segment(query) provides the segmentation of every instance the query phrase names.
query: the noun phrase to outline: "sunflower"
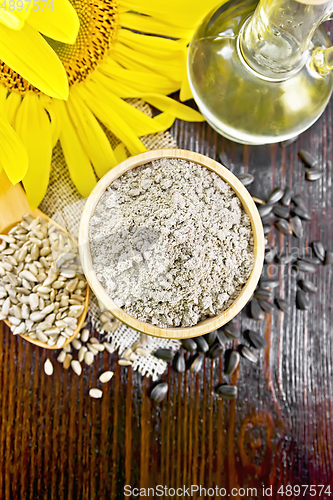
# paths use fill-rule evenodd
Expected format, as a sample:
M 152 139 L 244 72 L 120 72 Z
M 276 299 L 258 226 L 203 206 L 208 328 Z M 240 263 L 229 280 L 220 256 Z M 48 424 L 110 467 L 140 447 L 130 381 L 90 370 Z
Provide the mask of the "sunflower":
M 203 121 L 199 112 L 167 96 L 181 88 L 181 101 L 191 97 L 186 74 L 187 47 L 197 25 L 206 12 L 216 4 L 216 0 L 209 0 L 204 3 L 198 0 L 124 0 L 71 0 L 80 21 L 79 32 L 74 44 L 68 44 L 44 35 L 45 40 L 61 61 L 65 69 L 69 86 L 69 95 L 67 100 L 51 97 L 34 86 L 21 74 L 8 67 L 0 73 L 0 169 L 4 169 L 12 184 L 22 180 L 31 206 L 37 207 L 47 190 L 53 148 L 59 139 L 71 177 L 82 197 L 88 196 L 97 180 L 128 154 L 134 155 L 146 151 L 140 136 L 165 130 L 171 126 L 176 117 L 191 121 Z M 141 98 L 161 112 L 153 118 L 147 116 L 124 99 Z M 121 143 L 113 149 L 107 136 L 107 128 Z
M 68 0 L 56 0 L 56 6 L 53 5 L 53 0 L 0 0 L 0 58 L 1 62 L 0 69 L 1 73 L 6 73 L 10 68 L 21 75 L 41 91 L 53 97 L 68 98 L 68 83 L 65 70 L 59 58 L 44 38 L 46 36 L 64 43 L 71 44 L 75 42 L 79 28 L 79 19 L 73 7 Z

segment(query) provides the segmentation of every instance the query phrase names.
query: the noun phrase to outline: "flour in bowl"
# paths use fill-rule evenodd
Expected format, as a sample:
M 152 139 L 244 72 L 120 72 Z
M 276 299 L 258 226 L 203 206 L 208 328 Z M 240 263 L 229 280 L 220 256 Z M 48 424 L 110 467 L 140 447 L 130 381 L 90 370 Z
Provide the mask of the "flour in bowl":
M 234 190 L 215 173 L 203 166 L 189 161 L 169 158 L 163 158 L 130 170 L 114 181 L 101 197 L 91 218 L 89 232 L 91 256 L 97 277 L 111 298 L 130 315 L 144 322 L 163 327 L 193 326 L 202 320 L 220 314 L 232 304 L 249 278 L 254 264 L 253 237 L 250 220 Z

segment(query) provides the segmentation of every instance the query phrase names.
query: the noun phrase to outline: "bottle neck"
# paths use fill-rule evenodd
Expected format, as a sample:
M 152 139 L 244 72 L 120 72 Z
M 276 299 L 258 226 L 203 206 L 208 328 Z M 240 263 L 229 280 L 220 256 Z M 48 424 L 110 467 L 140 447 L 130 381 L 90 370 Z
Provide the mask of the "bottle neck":
M 264 78 L 276 80 L 286 79 L 299 71 L 304 65 L 308 57 L 308 52 L 314 32 L 322 21 L 328 17 L 333 7 L 333 0 L 317 3 L 322 0 L 308 0 L 313 3 L 304 3 L 294 0 L 261 0 L 251 18 L 247 20 L 240 34 L 240 49 L 247 64 Z

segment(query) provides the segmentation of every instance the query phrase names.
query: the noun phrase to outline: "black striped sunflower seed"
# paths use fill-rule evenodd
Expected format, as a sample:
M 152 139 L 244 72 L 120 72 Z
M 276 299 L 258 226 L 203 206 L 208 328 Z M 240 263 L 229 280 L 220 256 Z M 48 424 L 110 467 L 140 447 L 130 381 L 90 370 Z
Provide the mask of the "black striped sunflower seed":
M 197 350 L 200 352 L 205 353 L 209 350 L 209 346 L 207 342 L 203 336 L 199 336 L 194 339 L 197 345 Z
M 308 310 L 310 307 L 310 302 L 308 294 L 302 290 L 298 290 L 296 296 L 296 304 L 299 309 L 304 310 Z
M 296 205 L 303 210 L 307 211 L 307 206 L 306 206 L 304 201 L 300 195 L 297 195 L 292 198 L 292 199 L 295 205 Z
M 250 307 L 251 315 L 254 320 L 259 321 L 263 320 L 265 316 L 264 313 L 264 312 L 261 308 L 256 298 L 254 298 L 251 300 Z
M 325 258 L 325 250 L 323 245 L 321 241 L 316 241 L 312 243 L 312 247 L 314 252 L 316 256 L 320 261 L 324 262 Z
M 174 357 L 172 363 L 172 369 L 178 373 L 183 373 L 186 369 L 186 363 L 184 355 L 181 353 L 177 352 Z
M 257 363 L 258 359 L 257 357 L 247 346 L 243 345 L 240 348 L 240 352 L 242 356 L 253 363 Z
M 265 253 L 264 259 L 265 263 L 269 264 L 270 263 L 274 260 L 277 254 L 277 249 L 275 246 L 274 248 Z
M 205 339 L 209 346 L 213 344 L 216 338 L 217 334 L 217 330 L 213 330 L 213 331 L 208 333 L 204 335 L 204 339 Z
M 263 227 L 264 235 L 268 234 L 272 229 L 272 226 L 271 226 L 267 224 L 266 223 Z
M 278 259 L 279 263 L 284 264 L 289 264 L 295 262 L 297 258 L 293 255 L 291 254 L 283 253 L 278 256 Z
M 207 353 L 207 356 L 211 359 L 215 359 L 219 357 L 223 354 L 224 348 L 224 346 L 219 342 L 217 342 L 212 345 Z
M 223 331 L 225 335 L 229 338 L 234 340 L 239 338 L 240 336 L 240 332 L 235 326 L 231 325 L 228 324 L 223 327 Z
M 301 257 L 300 257 L 303 261 L 316 265 L 320 265 L 321 263 L 320 258 L 319 260 L 316 256 L 306 255 Z
M 220 162 L 232 172 L 234 168 L 234 164 L 232 163 L 231 162 L 226 152 L 224 151 L 222 151 L 219 155 Z
M 325 259 L 324 263 L 325 265 L 329 265 L 333 264 L 333 252 L 331 251 L 326 251 L 325 255 Z
M 267 313 L 272 313 L 274 310 L 274 305 L 270 302 L 266 300 L 258 300 L 259 304 L 262 310 Z
M 307 273 L 314 273 L 317 269 L 315 265 L 306 261 L 302 259 L 299 259 L 296 264 L 299 271 Z
M 182 339 L 181 342 L 184 349 L 190 352 L 194 352 L 197 348 L 197 345 L 193 339 L 189 338 L 190 339 Z
M 287 313 L 288 312 L 290 311 L 291 307 L 290 303 L 285 300 L 285 299 L 278 298 L 277 297 L 276 302 L 280 310 Z
M 275 279 L 265 278 L 261 278 L 259 282 L 259 287 L 262 288 L 267 289 L 272 289 L 277 287 L 280 285 L 280 281 Z
M 274 212 L 270 212 L 269 214 L 261 218 L 262 224 L 266 226 L 267 225 L 271 222 L 275 222 L 277 219 L 277 217 L 272 213 Z M 270 206 L 272 207 L 272 205 L 267 205 Z
M 311 168 L 313 168 L 318 165 L 318 160 L 310 153 L 308 151 L 301 149 L 298 154 L 299 157 L 303 162 L 304 163 Z
M 298 283 L 302 290 L 306 292 L 313 293 L 317 293 L 318 291 L 318 289 L 316 285 L 312 282 L 306 279 L 303 279 L 298 281 Z
M 217 334 L 216 341 L 220 343 L 220 345 L 224 346 L 227 341 L 227 339 L 224 333 L 222 328 L 221 328 L 217 330 Z
M 172 360 L 174 356 L 174 354 L 172 350 L 170 349 L 162 348 L 158 348 L 157 350 L 153 352 L 153 355 L 157 358 L 168 362 Z
M 297 215 L 289 219 L 289 222 L 291 227 L 294 234 L 297 238 L 302 238 L 303 236 L 303 227 L 301 219 L 300 219 Z
M 226 399 L 235 399 L 237 395 L 237 387 L 224 384 L 220 384 L 215 390 L 216 393 L 220 396 Z
M 258 208 L 259 213 L 262 219 L 263 218 L 265 217 L 272 212 L 273 208 L 273 206 L 268 204 L 264 204 L 266 205 L 260 205 Z
M 204 359 L 204 354 L 202 353 L 196 353 L 189 358 L 188 363 L 187 365 L 190 371 L 194 373 L 198 373 L 201 369 L 203 365 Z
M 281 200 L 284 194 L 284 190 L 282 188 L 278 187 L 274 189 L 273 189 L 266 201 L 267 204 L 274 204 Z
M 264 349 L 267 345 L 266 340 L 258 333 L 252 330 L 247 330 L 245 333 L 246 338 L 248 338 L 248 339 L 254 348 L 259 349 Z
M 154 386 L 150 392 L 150 398 L 156 402 L 156 403 L 160 403 L 166 396 L 168 391 L 168 385 L 166 382 L 162 382 Z
M 285 219 L 289 217 L 289 208 L 285 206 L 281 205 L 275 205 L 273 208 L 273 213 L 278 217 L 283 218 Z
M 231 351 L 230 355 L 227 362 L 227 366 L 225 372 L 227 375 L 231 375 L 234 373 L 238 366 L 240 361 L 240 354 L 236 351 Z
M 309 221 L 311 220 L 311 216 L 309 212 L 308 211 L 303 209 L 298 206 L 295 206 L 293 210 L 293 214 L 298 216 L 302 219 Z
M 305 171 L 306 175 L 306 179 L 309 181 L 316 181 L 320 179 L 323 175 L 323 171 L 322 171 L 315 169 L 309 169 Z
M 254 293 L 254 295 L 257 299 L 264 300 L 269 300 L 273 298 L 273 292 L 271 289 L 257 288 Z
M 242 173 L 236 175 L 239 180 L 241 181 L 244 186 L 247 186 L 253 183 L 254 179 L 254 177 L 252 174 L 248 173 Z
M 287 206 L 290 204 L 292 198 L 293 192 L 291 188 L 290 187 L 286 187 L 284 191 L 283 198 L 282 196 L 281 203 L 282 205 Z
M 276 226 L 279 231 L 280 232 L 286 235 L 291 235 L 293 231 L 290 225 L 286 220 L 282 219 L 281 219 L 276 222 Z

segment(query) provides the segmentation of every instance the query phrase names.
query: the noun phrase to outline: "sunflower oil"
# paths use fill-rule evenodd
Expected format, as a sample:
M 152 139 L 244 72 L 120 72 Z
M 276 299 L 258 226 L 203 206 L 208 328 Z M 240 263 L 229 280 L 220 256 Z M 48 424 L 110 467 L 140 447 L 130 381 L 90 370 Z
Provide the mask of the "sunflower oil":
M 243 55 L 240 44 L 240 35 L 255 6 L 250 1 L 236 4 L 228 2 L 212 15 L 210 14 L 199 28 L 191 43 L 188 58 L 188 74 L 192 93 L 202 113 L 213 128 L 227 138 L 246 144 L 264 144 L 283 141 L 300 134 L 315 122 L 325 109 L 331 94 L 333 82 L 331 73 L 323 77 L 319 76 L 310 66 L 310 55 L 305 53 L 306 63 L 289 78 L 270 78 L 259 73 L 248 65 Z M 327 46 L 328 40 L 323 31 L 317 29 L 311 41 L 310 51 L 319 46 Z M 281 46 L 290 47 L 290 51 L 297 51 L 295 40 L 281 38 Z

